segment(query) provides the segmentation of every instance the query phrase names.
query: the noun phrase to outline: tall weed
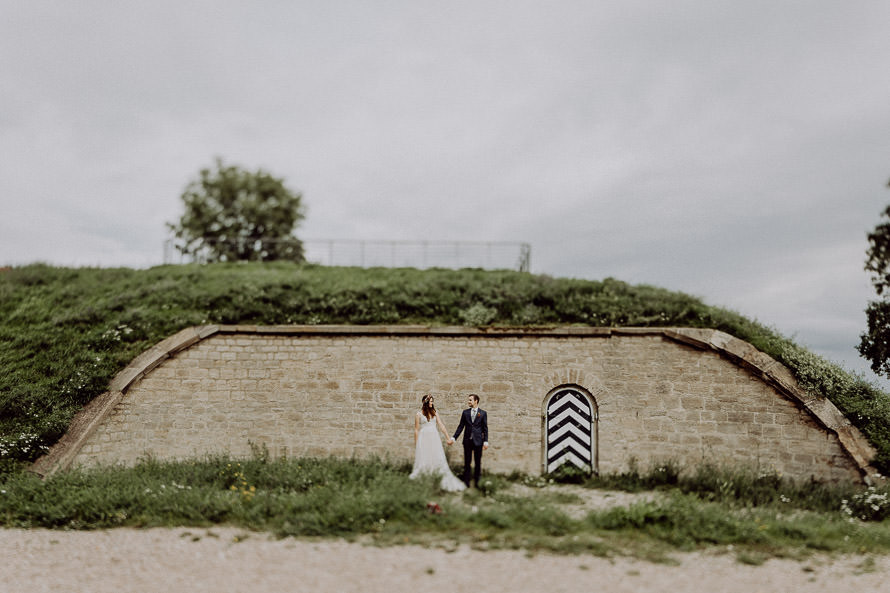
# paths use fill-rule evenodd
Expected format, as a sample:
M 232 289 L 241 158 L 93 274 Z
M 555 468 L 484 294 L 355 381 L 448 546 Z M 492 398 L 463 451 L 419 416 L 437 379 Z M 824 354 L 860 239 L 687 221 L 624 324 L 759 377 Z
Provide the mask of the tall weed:
M 436 479 L 409 480 L 410 467 L 377 459 L 273 459 L 260 455 L 246 460 L 219 456 L 170 463 L 147 459 L 132 467 L 101 467 L 68 471 L 43 480 L 24 472 L 0 477 L 0 527 L 90 529 L 117 527 L 232 525 L 274 533 L 280 536 L 345 537 L 365 536 L 381 543 L 420 543 L 450 546 L 462 542 L 479 547 L 545 549 L 565 553 L 624 554 L 647 557 L 665 555 L 676 549 L 687 550 L 734 545 L 743 560 L 817 550 L 856 553 L 864 549 L 877 553 L 890 553 L 890 524 L 876 515 L 866 522 L 849 511 L 886 499 L 886 491 L 859 490 L 841 506 L 819 512 L 777 502 L 749 505 L 749 496 L 725 488 L 717 498 L 702 494 L 721 487 L 692 487 L 661 485 L 660 494 L 642 502 L 579 514 L 566 512 L 561 505 L 583 506 L 584 498 L 548 480 L 531 489 L 512 490 L 510 481 L 528 482 L 520 476 L 485 475 L 492 480 L 492 489 L 447 493 L 440 491 Z

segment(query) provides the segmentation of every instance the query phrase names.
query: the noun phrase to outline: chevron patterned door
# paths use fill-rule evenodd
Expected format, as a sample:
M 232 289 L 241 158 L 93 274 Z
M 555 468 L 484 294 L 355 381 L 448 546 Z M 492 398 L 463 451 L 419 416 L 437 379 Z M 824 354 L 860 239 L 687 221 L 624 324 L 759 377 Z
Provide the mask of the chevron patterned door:
M 548 474 L 567 462 L 581 469 L 596 471 L 596 426 L 597 414 L 590 398 L 577 387 L 562 387 L 553 392 L 546 404 L 545 425 L 545 469 Z

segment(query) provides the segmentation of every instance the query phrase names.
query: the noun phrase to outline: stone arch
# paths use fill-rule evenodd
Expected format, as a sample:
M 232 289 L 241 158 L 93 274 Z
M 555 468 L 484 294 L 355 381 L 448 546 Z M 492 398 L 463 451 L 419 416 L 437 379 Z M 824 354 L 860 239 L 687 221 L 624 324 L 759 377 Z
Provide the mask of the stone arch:
M 750 458 L 747 442 L 762 447 L 756 458 L 791 476 L 829 480 L 879 477 L 871 463 L 876 451 L 827 398 L 805 392 L 785 367 L 747 343 L 717 330 L 681 328 L 604 328 L 570 327 L 541 329 L 402 326 L 211 326 L 187 328 L 147 350 L 116 376 L 107 390 L 77 413 L 64 437 L 30 469 L 41 476 L 80 463 L 133 461 L 149 450 L 164 458 L 225 451 L 233 455 L 250 454 L 246 442 L 267 444 L 271 454 L 348 456 L 369 453 L 408 457 L 411 446 L 377 428 L 383 424 L 399 431 L 401 415 L 411 417 L 422 392 L 435 392 L 445 419 L 458 415 L 468 392 L 480 392 L 491 419 L 494 438 L 487 455 L 488 469 L 540 471 L 540 395 L 559 385 L 585 386 L 598 405 L 599 470 L 619 471 L 626 467 L 629 454 L 662 452 L 662 444 L 714 450 L 725 460 Z M 661 434 L 677 418 L 701 430 L 687 443 L 682 435 Z M 372 442 L 345 442 L 343 436 L 361 433 L 367 427 Z M 337 409 L 318 409 L 316 401 L 327 401 Z M 750 412 L 756 406 L 771 407 L 772 412 Z
M 553 389 L 544 397 L 542 405 L 542 473 L 550 473 L 562 466 L 569 463 L 580 469 L 598 474 L 598 407 L 595 399 L 588 390 L 576 384 L 562 384 Z

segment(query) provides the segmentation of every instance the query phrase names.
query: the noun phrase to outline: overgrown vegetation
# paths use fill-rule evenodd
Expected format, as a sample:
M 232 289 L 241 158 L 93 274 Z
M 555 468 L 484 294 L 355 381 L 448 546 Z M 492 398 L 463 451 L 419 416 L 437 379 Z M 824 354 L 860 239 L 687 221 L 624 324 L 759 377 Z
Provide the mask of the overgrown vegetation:
M 212 457 L 175 463 L 147 459 L 133 467 L 104 467 L 60 473 L 44 480 L 23 472 L 0 477 L 0 526 L 87 529 L 114 527 L 184 526 L 201 527 L 222 524 L 272 532 L 280 536 L 363 537 L 382 544 L 409 543 L 450 547 L 463 543 L 488 548 L 519 548 L 567 553 L 622 554 L 661 560 L 675 550 L 692 550 L 721 545 L 733 550 L 743 562 L 760 562 L 771 556 L 801 557 L 812 551 L 890 553 L 890 523 L 863 520 L 846 512 L 853 495 L 887 496 L 887 487 L 865 491 L 850 485 L 793 484 L 776 476 L 758 476 L 706 469 L 681 478 L 664 478 L 673 471 L 659 466 L 647 471 L 583 480 L 581 484 L 566 487 L 560 480 L 576 481 L 577 475 L 557 475 L 555 481 L 521 474 L 484 476 L 482 488 L 454 494 L 439 492 L 436 479 L 409 480 L 409 466 L 380 460 L 304 459 L 271 459 L 261 451 L 249 460 Z M 585 492 L 604 487 L 612 489 L 653 490 L 652 495 L 627 505 L 592 511 L 585 506 Z
M 680 326 L 718 329 L 747 341 L 789 367 L 804 387 L 833 401 L 879 450 L 876 466 L 890 474 L 890 399 L 867 381 L 806 350 L 771 329 L 731 311 L 706 305 L 695 297 L 650 286 L 634 286 L 612 279 L 589 281 L 507 271 L 337 268 L 279 262 L 269 263 L 162 266 L 145 270 L 54 267 L 38 264 L 0 271 L 0 472 L 11 471 L 36 458 L 63 434 L 74 412 L 104 390 L 112 378 L 135 356 L 164 338 L 188 326 L 217 323 L 286 324 L 398 324 L 540 326 L 569 325 L 610 326 Z
M 629 470 L 618 474 L 596 475 L 568 466 L 563 466 L 546 478 L 557 483 L 576 484 L 584 487 L 639 492 L 658 490 L 679 492 L 704 501 L 740 508 L 768 506 L 831 513 L 841 509 L 846 515 L 864 521 L 880 521 L 890 515 L 890 501 L 887 496 L 890 486 L 864 488 L 854 484 L 823 484 L 807 481 L 799 482 L 772 472 L 757 471 L 753 468 L 739 467 L 729 468 L 706 464 L 685 471 L 676 463 L 657 464 L 643 473 L 633 461 Z M 537 485 L 542 485 L 545 478 L 537 478 Z

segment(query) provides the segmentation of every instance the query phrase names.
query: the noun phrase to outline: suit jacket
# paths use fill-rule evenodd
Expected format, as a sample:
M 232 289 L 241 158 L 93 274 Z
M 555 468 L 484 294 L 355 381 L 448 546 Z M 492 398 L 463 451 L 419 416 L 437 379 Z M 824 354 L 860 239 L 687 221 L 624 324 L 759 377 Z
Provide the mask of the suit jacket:
M 463 430 L 464 432 L 463 443 L 471 442 L 476 446 L 481 446 L 488 441 L 488 436 L 487 415 L 486 411 L 478 408 L 475 421 L 471 421 L 471 409 L 467 408 L 462 412 L 461 419 L 453 438 L 456 440 Z

